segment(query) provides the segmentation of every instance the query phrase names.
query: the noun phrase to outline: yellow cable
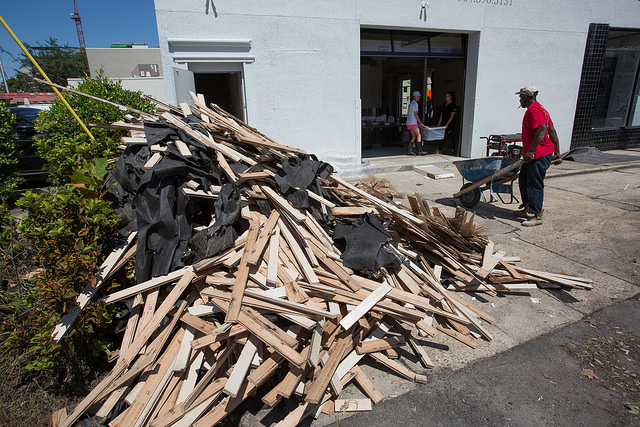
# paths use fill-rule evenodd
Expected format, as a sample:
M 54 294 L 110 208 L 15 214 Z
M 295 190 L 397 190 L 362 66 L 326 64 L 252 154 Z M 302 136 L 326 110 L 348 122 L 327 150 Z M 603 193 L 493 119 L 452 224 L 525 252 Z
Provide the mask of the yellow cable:
M 35 60 L 1 16 L 0 17 L 0 21 L 5 28 L 9 33 L 32 63 L 41 74 L 47 81 L 52 83 L 50 79 Z M 63 103 L 93 142 L 96 141 L 94 137 L 86 126 L 56 87 L 52 87 L 55 93 L 56 93 Z

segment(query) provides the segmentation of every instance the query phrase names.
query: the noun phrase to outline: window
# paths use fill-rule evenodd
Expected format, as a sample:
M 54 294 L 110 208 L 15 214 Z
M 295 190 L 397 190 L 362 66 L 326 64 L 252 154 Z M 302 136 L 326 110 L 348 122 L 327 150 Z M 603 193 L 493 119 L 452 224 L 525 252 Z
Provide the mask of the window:
M 464 55 L 464 40 L 463 35 L 451 33 L 420 32 L 412 31 L 397 31 L 370 29 L 363 29 L 361 33 L 361 56 L 391 56 L 414 57 L 451 57 L 462 58 Z
M 611 29 L 603 62 L 592 127 L 597 128 L 614 128 L 634 126 L 640 126 L 640 31 L 619 30 Z

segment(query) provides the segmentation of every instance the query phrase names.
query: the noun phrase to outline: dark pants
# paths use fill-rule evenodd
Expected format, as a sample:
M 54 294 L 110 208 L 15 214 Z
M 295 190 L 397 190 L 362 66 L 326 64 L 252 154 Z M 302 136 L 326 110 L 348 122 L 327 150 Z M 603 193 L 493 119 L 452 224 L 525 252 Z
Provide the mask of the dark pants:
M 546 172 L 550 165 L 552 154 L 536 159 L 528 163 L 523 163 L 520 170 L 519 181 L 520 194 L 524 203 L 529 205 L 529 212 L 533 214 L 539 214 L 542 210 L 544 194 L 544 180 Z
M 454 133 L 453 129 L 449 130 L 448 128 L 445 132 L 445 137 L 440 143 L 438 149 L 441 150 L 445 147 L 443 146 L 450 144 L 455 155 L 456 151 L 456 142 L 454 137 Z

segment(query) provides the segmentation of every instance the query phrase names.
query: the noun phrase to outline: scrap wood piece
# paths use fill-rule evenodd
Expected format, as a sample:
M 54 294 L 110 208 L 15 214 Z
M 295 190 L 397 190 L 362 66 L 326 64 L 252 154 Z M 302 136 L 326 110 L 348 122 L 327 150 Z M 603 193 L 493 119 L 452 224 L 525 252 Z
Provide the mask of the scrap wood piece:
M 385 280 L 378 288 L 373 291 L 359 304 L 340 321 L 340 325 L 346 330 L 350 329 L 356 322 L 370 310 L 383 298 L 391 291 L 391 287 Z
M 456 331 L 452 329 L 443 327 L 442 325 L 438 325 L 437 328 L 439 331 L 443 332 L 453 338 L 472 348 L 477 348 L 479 344 L 475 340 Z
M 166 275 L 153 278 L 149 280 L 113 293 L 99 299 L 98 301 L 105 304 L 111 304 L 134 296 L 140 293 L 147 292 L 154 289 L 172 282 L 178 280 L 194 269 L 190 266 L 185 266 Z
M 368 411 L 372 411 L 372 403 L 371 399 L 367 398 L 368 399 L 336 399 L 334 402 L 334 407 L 336 412 L 349 412 Z
M 273 210 L 270 215 L 267 221 L 260 231 L 259 235 L 256 240 L 246 260 L 249 265 L 256 265 L 260 259 L 265 248 L 271 237 L 272 232 L 277 225 L 280 216 L 279 211 Z
M 356 374 L 354 379 L 358 385 L 363 391 L 371 400 L 376 405 L 380 403 L 384 400 L 382 393 L 377 389 L 373 383 L 359 366 L 355 365 L 351 370 Z
M 362 215 L 370 212 L 375 213 L 376 209 L 372 207 L 358 206 L 336 206 L 331 209 L 331 213 L 336 216 L 341 216 Z
M 176 147 L 181 155 L 186 158 L 191 158 L 193 155 L 186 143 L 178 139 L 173 141 Z
M 260 188 L 274 204 L 288 214 L 298 222 L 304 222 L 307 217 L 299 210 L 294 207 L 285 199 L 274 190 L 267 185 L 261 185 Z
M 407 339 L 414 352 L 418 357 L 423 365 L 427 368 L 433 368 L 435 365 L 426 352 L 423 347 L 417 340 L 409 335 Z
M 591 289 L 592 285 L 586 279 L 558 274 L 543 272 L 524 268 L 516 266 L 517 271 L 549 282 L 554 283 L 572 288 L 584 288 Z
M 399 347 L 405 344 L 405 340 L 402 335 L 398 336 L 388 336 L 384 338 L 380 339 L 375 339 L 361 342 L 356 345 L 355 349 L 358 354 L 365 354 L 387 350 Z
M 320 404 L 326 389 L 335 373 L 338 366 L 342 359 L 344 354 L 353 344 L 353 336 L 348 332 L 344 332 L 330 352 L 329 358 L 318 374 L 316 378 L 309 387 L 305 399 L 306 402 L 314 404 Z
M 476 272 L 476 276 L 485 279 L 497 265 L 500 261 L 506 254 L 504 251 L 500 251 L 494 254 L 493 253 L 493 248 L 494 246 L 492 242 L 489 242 L 485 248 L 482 264 L 481 268 Z
M 247 260 L 250 252 L 256 242 L 259 226 L 259 221 L 251 221 L 249 229 L 249 234 L 247 238 L 247 242 L 240 263 L 240 267 L 236 274 L 236 280 L 234 284 L 230 302 L 225 319 L 225 322 L 230 323 L 236 323 L 242 306 L 242 300 L 247 283 L 250 267 L 247 263 Z
M 252 361 L 257 353 L 260 342 L 255 336 L 250 335 L 241 353 L 233 367 L 233 369 L 224 388 L 224 392 L 231 397 L 236 397 L 243 383 L 244 383 Z
M 53 412 L 52 417 L 52 423 L 53 427 L 58 427 L 63 420 L 67 417 L 67 408 L 65 407 L 61 409 Z
M 98 269 L 94 281 L 86 286 L 82 292 L 76 298 L 77 305 L 73 306 L 60 320 L 52 332 L 52 341 L 54 344 L 59 342 L 73 325 L 83 309 L 98 291 L 104 282 L 115 270 L 128 247 L 130 247 L 138 232 L 133 232 L 128 236 L 127 240 L 113 250 Z
M 397 362 L 379 353 L 371 353 L 368 355 L 378 362 L 387 367 L 397 374 L 409 380 L 424 384 L 428 383 L 427 377 L 425 375 L 421 375 L 414 372 Z
M 176 404 L 180 404 L 185 401 L 185 400 L 194 389 L 198 378 L 198 372 L 200 369 L 204 360 L 205 352 L 203 351 L 197 351 L 195 355 L 192 358 L 187 368 L 187 372 L 183 381 L 182 381 L 178 395 L 176 399 Z

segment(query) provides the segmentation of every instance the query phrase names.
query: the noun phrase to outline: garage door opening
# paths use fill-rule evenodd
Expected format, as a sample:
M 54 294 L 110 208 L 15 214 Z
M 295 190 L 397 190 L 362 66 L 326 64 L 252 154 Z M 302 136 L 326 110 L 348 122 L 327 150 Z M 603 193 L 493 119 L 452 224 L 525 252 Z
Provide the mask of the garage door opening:
M 241 120 L 245 120 L 243 107 L 242 86 L 241 72 L 215 73 L 194 73 L 195 88 L 197 93 L 203 94 L 207 105 L 213 103 L 219 106 Z
M 362 157 L 375 157 L 407 154 L 408 132 L 405 125 L 408 107 L 414 91 L 419 91 L 422 95 L 419 105 L 421 119 L 427 126 L 437 126 L 446 92 L 455 92 L 457 108 L 454 136 L 456 141 L 455 156 L 460 152 L 460 130 L 462 106 L 464 95 L 466 35 L 452 33 L 417 32 L 367 29 L 361 29 L 361 55 Z M 438 147 L 439 141 L 428 141 L 424 147 L 433 153 Z M 451 154 L 451 145 L 444 147 Z

